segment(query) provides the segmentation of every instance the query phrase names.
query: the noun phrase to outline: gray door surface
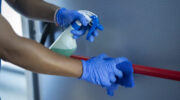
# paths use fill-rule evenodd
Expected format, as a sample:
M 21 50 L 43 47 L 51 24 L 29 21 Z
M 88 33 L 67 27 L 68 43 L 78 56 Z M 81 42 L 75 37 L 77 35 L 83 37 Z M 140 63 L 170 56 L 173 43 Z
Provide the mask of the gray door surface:
M 130 60 L 135 64 L 145 65 L 150 66 L 169 69 L 176 70 L 180 71 L 180 0 L 53 0 L 47 0 L 61 7 L 65 7 L 69 9 L 77 9 L 75 10 L 83 9 L 90 10 L 98 15 L 102 24 L 105 28 L 103 32 L 100 32 L 99 36 L 96 38 L 94 43 L 90 43 L 85 40 L 85 36 L 78 40 L 78 49 L 76 54 L 86 56 L 95 56 L 101 53 L 105 53 L 113 57 L 118 57 L 122 56 L 126 57 Z M 57 76 L 44 75 L 40 74 L 39 76 L 40 96 L 41 100 L 180 100 L 180 82 L 169 80 L 145 76 L 139 75 L 135 75 L 135 87 L 131 89 L 127 88 L 121 87 L 115 92 L 115 96 L 111 97 L 107 96 L 105 89 L 95 85 L 76 79 Z

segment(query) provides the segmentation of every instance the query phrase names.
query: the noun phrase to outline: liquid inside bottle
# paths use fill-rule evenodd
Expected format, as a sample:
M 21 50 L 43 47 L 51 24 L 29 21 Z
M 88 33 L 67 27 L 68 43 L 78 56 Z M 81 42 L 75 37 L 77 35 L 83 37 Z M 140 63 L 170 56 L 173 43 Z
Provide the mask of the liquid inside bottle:
M 56 48 L 52 48 L 51 50 L 59 54 L 61 54 L 66 56 L 70 56 L 77 50 L 75 49 L 68 49 L 70 50 L 66 49 L 62 49 Z
M 72 26 L 69 26 L 56 40 L 50 47 L 50 51 L 51 50 L 59 54 L 67 56 L 71 56 L 76 50 L 77 46 L 76 41 L 77 40 L 73 39 L 73 35 L 70 31 L 72 30 Z

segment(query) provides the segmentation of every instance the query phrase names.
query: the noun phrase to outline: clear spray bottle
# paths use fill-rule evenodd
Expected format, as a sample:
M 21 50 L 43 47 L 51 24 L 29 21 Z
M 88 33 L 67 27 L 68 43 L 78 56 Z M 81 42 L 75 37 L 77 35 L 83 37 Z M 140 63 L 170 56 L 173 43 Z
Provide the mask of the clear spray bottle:
M 76 50 L 77 49 L 77 45 L 76 41 L 73 37 L 73 33 L 72 35 L 71 30 L 75 29 L 82 26 L 82 24 L 78 21 L 77 21 L 71 25 L 62 33 L 61 34 L 50 47 L 49 49 L 59 54 L 67 56 L 71 56 Z M 98 16 L 93 13 L 89 11 L 83 10 L 81 10 L 79 11 L 78 12 L 85 16 L 85 17 L 88 21 L 90 26 L 92 20 L 91 17 L 92 16 Z

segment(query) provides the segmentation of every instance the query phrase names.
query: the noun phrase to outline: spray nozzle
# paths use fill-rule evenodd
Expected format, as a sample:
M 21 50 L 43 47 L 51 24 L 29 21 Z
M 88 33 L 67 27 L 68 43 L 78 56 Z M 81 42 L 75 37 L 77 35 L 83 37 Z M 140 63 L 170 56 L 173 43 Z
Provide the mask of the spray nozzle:
M 100 25 L 99 20 L 97 15 L 92 12 L 85 10 L 79 10 L 78 12 L 84 16 L 85 16 L 85 17 L 88 22 L 88 26 L 91 27 L 95 27 L 99 25 Z M 79 21 L 77 21 L 72 24 L 73 28 L 77 30 L 81 29 L 82 25 Z

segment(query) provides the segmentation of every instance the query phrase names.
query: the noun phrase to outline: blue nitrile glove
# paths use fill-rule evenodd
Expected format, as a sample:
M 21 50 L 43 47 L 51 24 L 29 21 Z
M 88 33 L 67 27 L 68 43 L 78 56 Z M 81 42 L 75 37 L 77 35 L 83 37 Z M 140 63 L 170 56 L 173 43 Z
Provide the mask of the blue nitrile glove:
M 80 79 L 85 80 L 94 84 L 100 85 L 101 86 L 105 88 L 108 88 L 109 87 L 116 82 L 116 78 L 120 78 L 119 79 L 123 77 L 122 71 L 117 69 L 116 65 L 123 62 L 127 60 L 128 59 L 121 58 L 105 59 L 109 57 L 104 54 L 102 54 L 96 57 L 94 57 L 86 61 L 82 60 L 83 68 L 83 73 Z
M 83 27 L 79 30 L 74 30 L 70 31 L 74 34 L 73 38 L 76 39 L 77 39 L 81 36 L 85 34 L 88 29 L 87 39 L 86 37 L 86 39 L 91 42 L 95 41 L 93 40 L 95 39 L 93 38 L 98 36 L 98 30 L 102 30 L 101 31 L 104 29 L 102 25 L 101 25 L 97 16 L 91 16 L 92 20 L 91 25 L 88 24 L 88 26 Z
M 77 20 L 79 20 L 83 26 L 87 26 L 88 22 L 84 16 L 75 10 L 67 10 L 66 8 L 62 8 L 58 10 L 55 17 L 55 22 L 62 27 L 66 27 L 65 28 L 67 27 Z
M 132 63 L 127 60 L 123 62 L 116 65 L 117 68 L 122 71 L 123 75 L 123 76 L 124 77 L 120 78 L 117 77 L 116 83 L 112 84 L 110 87 L 106 88 L 107 90 L 107 94 L 111 96 L 115 95 L 114 94 L 114 91 L 118 88 L 118 84 L 119 85 L 126 87 L 132 88 L 134 85 L 133 70 Z M 113 58 L 108 58 L 111 59 Z
M 119 84 L 115 83 L 114 82 L 111 86 L 106 88 L 108 96 L 109 95 L 110 96 L 114 96 L 114 91 L 118 89 Z
M 65 28 L 72 24 L 77 20 L 79 20 L 81 22 L 82 26 L 80 29 L 80 27 L 76 29 L 71 31 L 72 35 L 73 33 L 73 38 L 76 39 L 77 39 L 81 36 L 85 34 L 87 30 L 89 31 L 87 37 L 87 41 L 88 39 L 91 43 L 92 42 L 94 41 L 94 37 L 98 36 L 98 31 L 96 30 L 100 29 L 98 30 L 102 30 L 104 29 L 102 25 L 99 22 L 99 21 L 98 17 L 94 16 L 92 16 L 92 25 L 88 25 L 88 22 L 84 16 L 77 11 L 73 10 L 68 10 L 64 8 L 62 8 L 58 10 L 55 17 L 55 22 L 62 27 L 66 27 Z

